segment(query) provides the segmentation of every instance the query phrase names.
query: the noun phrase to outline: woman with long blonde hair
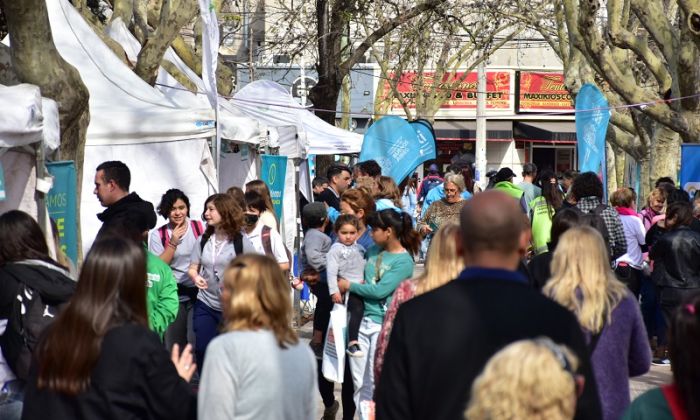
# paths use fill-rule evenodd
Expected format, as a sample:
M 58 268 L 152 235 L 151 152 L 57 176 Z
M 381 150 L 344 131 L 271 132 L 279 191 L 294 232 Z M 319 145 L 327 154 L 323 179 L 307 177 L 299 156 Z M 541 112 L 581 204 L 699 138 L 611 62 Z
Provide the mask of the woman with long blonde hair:
M 566 231 L 559 240 L 552 262 L 552 277 L 543 289 L 543 293 L 570 310 L 576 315 L 587 338 L 594 372 L 603 409 L 604 419 L 618 419 L 630 403 L 629 378 L 647 373 L 651 361 L 650 350 L 638 303 L 627 287 L 616 278 L 610 266 L 604 241 L 600 233 L 591 227 L 577 226 Z
M 577 394 L 580 390 L 582 376 L 575 375 L 579 362 L 571 350 L 564 346 L 558 345 L 548 338 L 540 338 L 533 340 L 521 340 L 510 344 L 491 357 L 480 376 L 473 383 L 469 405 L 465 413 L 465 420 L 496 419 L 566 420 L 573 419 L 575 413 Z
M 299 340 L 295 332 L 291 327 L 292 309 L 288 294 L 288 284 L 276 261 L 267 256 L 252 254 L 248 254 L 237 257 L 229 264 L 225 272 L 221 297 L 224 333 L 210 342 L 207 351 L 198 398 L 198 416 L 199 420 L 248 418 L 265 419 L 309 419 L 315 416 L 316 407 L 316 363 L 310 348 Z
M 387 310 L 378 340 L 374 366 L 375 384 L 377 383 L 382 369 L 384 354 L 388 346 L 389 338 L 393 325 L 394 319 L 400 305 L 414 297 L 430 291 L 441 286 L 457 277 L 464 267 L 464 261 L 458 253 L 457 245 L 459 241 L 460 229 L 459 225 L 454 223 L 446 223 L 439 229 L 432 242 L 427 254 L 424 271 L 420 276 L 403 282 L 397 287 L 390 305 Z

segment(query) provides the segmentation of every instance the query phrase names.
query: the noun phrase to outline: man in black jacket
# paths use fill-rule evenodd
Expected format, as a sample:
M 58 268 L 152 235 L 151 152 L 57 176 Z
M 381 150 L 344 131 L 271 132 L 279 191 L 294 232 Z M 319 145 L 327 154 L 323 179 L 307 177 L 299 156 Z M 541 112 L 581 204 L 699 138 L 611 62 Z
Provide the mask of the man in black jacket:
M 578 401 L 576 419 L 601 419 L 601 408 L 590 363 L 589 353 L 579 324 L 571 312 L 529 287 L 526 278 L 515 271 L 529 244 L 530 235 L 527 221 L 516 201 L 502 192 L 486 191 L 467 201 L 461 213 L 462 239 L 460 243 L 466 267 L 456 280 L 403 304 L 397 314 L 385 358 L 383 370 L 375 391 L 377 419 L 461 419 L 469 401 L 472 384 L 491 356 L 508 344 L 518 340 L 545 336 L 572 349 L 581 361 L 580 373 L 585 379 L 584 390 Z
M 97 236 L 108 229 L 110 224 L 121 224 L 123 218 L 143 220 L 145 230 L 153 229 L 157 221 L 153 205 L 149 202 L 142 199 L 135 193 L 129 193 L 130 180 L 131 180 L 129 168 L 121 161 L 108 161 L 100 164 L 96 169 L 94 194 L 96 195 L 102 206 L 106 207 L 105 211 L 97 215 L 98 219 L 104 223 Z
M 333 164 L 327 171 L 328 187 L 318 195 L 318 201 L 323 202 L 339 211 L 340 211 L 340 197 L 345 190 L 350 186 L 351 180 L 351 171 L 347 166 L 339 164 Z

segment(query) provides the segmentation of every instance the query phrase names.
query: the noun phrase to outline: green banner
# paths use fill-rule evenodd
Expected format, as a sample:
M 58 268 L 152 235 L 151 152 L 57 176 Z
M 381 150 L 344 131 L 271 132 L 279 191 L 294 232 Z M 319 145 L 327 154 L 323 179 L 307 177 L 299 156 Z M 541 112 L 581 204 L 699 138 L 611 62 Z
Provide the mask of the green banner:
M 282 219 L 283 200 L 287 162 L 287 156 L 267 155 L 261 155 L 261 178 L 267 185 L 270 191 L 272 201 L 278 220 Z
M 54 177 L 53 186 L 47 196 L 47 204 L 50 217 L 55 220 L 58 230 L 61 248 L 72 261 L 77 264 L 78 249 L 77 232 L 77 181 L 75 165 L 73 161 L 63 161 L 47 163 L 47 168 L 50 174 Z

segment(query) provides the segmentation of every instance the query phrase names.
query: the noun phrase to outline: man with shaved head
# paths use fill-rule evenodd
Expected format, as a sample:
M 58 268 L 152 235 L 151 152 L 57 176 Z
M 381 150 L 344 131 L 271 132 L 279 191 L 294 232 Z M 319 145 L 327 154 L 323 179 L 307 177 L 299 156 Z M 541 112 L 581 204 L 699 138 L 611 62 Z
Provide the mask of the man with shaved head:
M 458 278 L 441 287 L 412 299 L 401 306 L 395 320 L 384 361 L 384 366 L 375 393 L 377 419 L 461 419 L 468 403 L 472 384 L 492 355 L 513 341 L 545 336 L 572 349 L 581 361 L 576 380 L 583 388 L 577 404 L 576 419 L 601 419 L 601 408 L 590 364 L 589 353 L 578 322 L 571 312 L 529 287 L 526 278 L 515 271 L 529 244 L 530 234 L 526 217 L 513 197 L 498 191 L 488 191 L 477 195 L 465 204 L 460 215 L 462 236 L 459 243 L 466 267 Z

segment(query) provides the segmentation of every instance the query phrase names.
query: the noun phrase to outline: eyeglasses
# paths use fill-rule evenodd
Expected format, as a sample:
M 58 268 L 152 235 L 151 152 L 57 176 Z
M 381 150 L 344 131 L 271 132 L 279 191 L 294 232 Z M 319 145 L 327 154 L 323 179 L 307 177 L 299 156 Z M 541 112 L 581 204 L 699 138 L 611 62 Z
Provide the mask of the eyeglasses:
M 534 342 L 547 348 L 555 357 L 563 370 L 567 372 L 573 379 L 575 386 L 577 397 L 581 396 L 583 391 L 584 383 L 580 381 L 575 372 L 567 355 L 563 350 L 561 346 L 555 343 L 550 339 L 546 337 L 541 337 L 534 340 Z

